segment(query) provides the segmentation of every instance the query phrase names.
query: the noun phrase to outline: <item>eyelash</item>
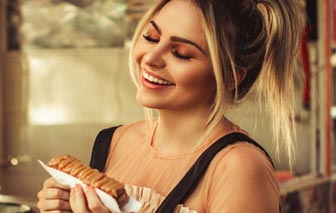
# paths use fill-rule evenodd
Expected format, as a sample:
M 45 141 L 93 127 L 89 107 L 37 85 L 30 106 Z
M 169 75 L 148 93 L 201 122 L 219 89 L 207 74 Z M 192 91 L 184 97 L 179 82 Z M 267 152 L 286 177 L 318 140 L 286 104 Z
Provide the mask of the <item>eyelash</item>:
M 144 39 L 150 42 L 158 42 L 159 40 L 151 38 L 150 35 L 143 35 Z
M 179 53 L 176 49 L 173 49 L 172 52 L 172 54 L 176 57 L 180 59 L 189 60 L 192 58 L 189 56 L 183 55 Z M 149 42 L 154 43 L 160 42 L 159 41 L 158 39 L 154 39 L 149 36 L 151 35 L 143 35 L 143 38 Z
M 174 53 L 172 54 L 178 58 L 188 60 L 192 59 L 191 58 L 190 56 L 183 55 L 179 53 L 176 49 L 173 49 L 172 53 Z

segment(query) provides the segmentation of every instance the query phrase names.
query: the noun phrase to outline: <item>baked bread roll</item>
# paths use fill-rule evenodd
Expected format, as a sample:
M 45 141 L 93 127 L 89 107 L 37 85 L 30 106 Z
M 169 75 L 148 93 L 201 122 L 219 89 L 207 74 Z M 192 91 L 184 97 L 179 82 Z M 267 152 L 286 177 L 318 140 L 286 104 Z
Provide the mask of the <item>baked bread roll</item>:
M 56 157 L 52 159 L 48 162 L 48 166 L 66 173 L 79 179 L 85 184 L 101 190 L 105 192 L 115 198 L 120 208 L 121 208 L 128 202 L 129 198 L 124 188 L 124 184 L 121 183 L 114 179 L 107 177 L 106 174 L 102 173 L 97 170 L 85 165 L 79 160 L 72 156 L 68 155 L 64 155 L 62 156 Z

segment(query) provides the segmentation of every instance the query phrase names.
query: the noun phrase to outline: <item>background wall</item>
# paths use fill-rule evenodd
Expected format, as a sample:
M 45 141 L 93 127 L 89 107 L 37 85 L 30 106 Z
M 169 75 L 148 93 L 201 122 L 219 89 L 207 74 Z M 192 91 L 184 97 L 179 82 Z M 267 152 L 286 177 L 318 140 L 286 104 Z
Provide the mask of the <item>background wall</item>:
M 3 88 L 3 82 L 2 78 L 4 71 L 4 66 L 3 66 L 5 58 L 4 57 L 5 52 L 6 48 L 5 44 L 6 44 L 5 22 L 6 14 L 5 10 L 6 0 L 2 0 L 1 2 L 0 0 L 0 90 L 4 89 Z M 2 104 L 3 106 L 3 99 L 1 91 L 0 94 L 0 193 L 4 182 L 4 173 L 3 169 L 4 157 L 4 153 L 3 132 L 3 109 Z
M 142 119 L 143 115 L 142 110 L 135 101 L 135 88 L 130 80 L 127 67 L 127 54 L 125 49 L 112 48 L 114 49 L 88 49 L 36 50 L 26 51 L 24 55 L 16 52 L 9 53 L 6 63 L 6 96 L 9 100 L 4 110 L 6 129 L 7 154 L 12 161 L 12 165 L 8 166 L 5 171 L 5 181 L 3 193 L 10 194 L 18 194 L 28 196 L 34 196 L 41 187 L 43 182 L 48 176 L 37 163 L 37 159 L 47 162 L 53 157 L 64 154 L 72 154 L 88 164 L 93 141 L 96 135 L 100 129 L 120 124 L 125 124 L 131 121 Z

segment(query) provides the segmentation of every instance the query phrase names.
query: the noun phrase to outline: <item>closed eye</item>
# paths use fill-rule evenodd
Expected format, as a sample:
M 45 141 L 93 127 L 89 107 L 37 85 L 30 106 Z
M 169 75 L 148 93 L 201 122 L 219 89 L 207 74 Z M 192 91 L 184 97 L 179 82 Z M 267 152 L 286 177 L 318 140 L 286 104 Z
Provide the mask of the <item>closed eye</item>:
M 187 55 L 181 54 L 177 49 L 173 49 L 172 52 L 172 54 L 176 57 L 180 59 L 189 60 L 191 59 L 191 57 Z M 161 40 L 152 37 L 149 35 L 145 35 L 147 34 L 143 35 L 143 38 L 147 41 L 153 43 L 157 43 Z
M 155 43 L 159 42 L 159 39 L 152 38 L 150 35 L 143 35 L 143 38 L 148 41 L 150 42 L 154 42 Z
M 181 54 L 175 49 L 173 49 L 172 52 L 172 54 L 176 57 L 182 59 L 189 60 L 192 58 L 189 56 Z

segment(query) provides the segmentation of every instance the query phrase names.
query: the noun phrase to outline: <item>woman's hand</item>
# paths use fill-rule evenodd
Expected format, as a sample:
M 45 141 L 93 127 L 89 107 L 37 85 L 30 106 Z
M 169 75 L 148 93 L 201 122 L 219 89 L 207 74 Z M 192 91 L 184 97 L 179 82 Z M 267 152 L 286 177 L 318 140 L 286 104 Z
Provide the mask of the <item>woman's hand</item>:
M 71 210 L 69 201 L 70 197 L 70 190 L 69 188 L 58 183 L 56 181 L 54 178 L 49 178 L 44 182 L 42 190 L 38 193 L 38 201 L 37 206 L 40 210 L 41 213 L 47 212 L 49 213 L 56 212 L 60 213 L 61 212 L 72 212 Z
M 102 203 L 97 195 L 93 187 L 87 186 L 85 187 L 85 191 L 78 183 L 74 188 L 72 188 L 70 196 L 70 204 L 72 209 L 74 213 L 110 213 L 109 209 L 106 208 Z

